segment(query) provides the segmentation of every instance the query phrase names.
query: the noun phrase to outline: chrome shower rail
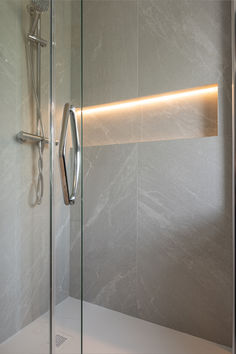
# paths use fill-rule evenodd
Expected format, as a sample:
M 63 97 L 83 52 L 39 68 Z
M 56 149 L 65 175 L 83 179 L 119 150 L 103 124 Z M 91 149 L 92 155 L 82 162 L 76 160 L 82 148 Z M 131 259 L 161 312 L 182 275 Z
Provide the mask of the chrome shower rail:
M 49 144 L 49 139 L 45 137 L 38 135 L 33 134 L 25 132 L 26 131 L 20 131 L 16 136 L 16 140 L 21 143 L 37 143 L 41 142 L 47 144 Z M 59 141 L 57 139 L 55 142 L 55 145 L 58 145 L 59 143 Z

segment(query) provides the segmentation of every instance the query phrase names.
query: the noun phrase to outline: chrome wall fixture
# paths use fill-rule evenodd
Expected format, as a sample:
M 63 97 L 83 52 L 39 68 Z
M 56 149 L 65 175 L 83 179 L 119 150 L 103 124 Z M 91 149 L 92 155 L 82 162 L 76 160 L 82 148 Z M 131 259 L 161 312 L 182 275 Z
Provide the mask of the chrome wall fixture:
M 16 136 L 17 141 L 21 143 L 26 143 L 24 142 L 31 143 L 37 143 L 41 142 L 45 144 L 49 144 L 49 139 L 46 137 L 41 136 L 25 132 L 26 131 L 20 131 Z M 55 145 L 58 145 L 59 143 L 59 141 L 57 140 L 55 140 Z
M 41 14 L 49 9 L 49 0 L 32 0 L 31 4 L 27 6 L 29 12 L 31 17 L 31 25 L 30 30 L 26 37 L 27 43 L 27 56 L 33 93 L 36 109 L 36 135 L 22 131 L 19 132 L 16 136 L 17 141 L 21 143 L 25 142 L 38 143 L 38 173 L 36 187 L 36 192 L 35 205 L 39 205 L 42 201 L 44 188 L 43 171 L 43 155 L 44 147 L 45 143 L 48 143 L 48 139 L 45 137 L 41 111 L 41 47 L 46 47 L 47 41 L 41 38 Z M 34 59 L 33 52 L 34 48 L 36 52 L 36 62 L 34 65 Z
M 80 166 L 80 144 L 78 130 L 77 125 L 75 108 L 68 103 L 66 103 L 64 107 L 62 122 L 61 134 L 60 138 L 59 147 L 59 159 L 61 175 L 62 188 L 64 200 L 65 205 L 74 205 L 75 201 L 78 185 Z M 67 170 L 66 163 L 66 143 L 69 120 L 70 118 L 72 140 L 73 150 L 74 150 L 73 157 L 73 169 L 72 186 L 70 192 L 69 183 Z

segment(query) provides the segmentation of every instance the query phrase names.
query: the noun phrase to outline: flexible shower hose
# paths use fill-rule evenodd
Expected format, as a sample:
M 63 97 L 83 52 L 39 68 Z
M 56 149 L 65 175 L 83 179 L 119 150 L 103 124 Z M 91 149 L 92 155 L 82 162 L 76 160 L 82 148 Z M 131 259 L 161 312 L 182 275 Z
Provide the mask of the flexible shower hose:
M 37 134 L 43 136 L 41 137 L 45 138 L 40 106 L 40 105 L 38 96 L 36 88 L 35 76 L 33 64 L 33 54 L 32 43 L 29 41 L 27 41 L 26 49 L 29 66 L 31 81 L 32 83 L 33 93 L 35 100 L 36 107 L 37 125 Z M 35 204 L 36 204 L 40 205 L 42 201 L 44 190 L 43 169 L 43 157 L 44 143 L 39 141 L 38 146 L 38 173 L 36 187 L 36 199 Z

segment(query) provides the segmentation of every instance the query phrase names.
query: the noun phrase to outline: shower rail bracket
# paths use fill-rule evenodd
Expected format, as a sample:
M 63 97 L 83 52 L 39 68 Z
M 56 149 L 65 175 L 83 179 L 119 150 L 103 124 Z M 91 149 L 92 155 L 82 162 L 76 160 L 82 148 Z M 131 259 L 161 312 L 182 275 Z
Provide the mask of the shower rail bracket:
M 20 143 L 37 143 L 42 142 L 46 144 L 49 144 L 49 139 L 45 137 L 29 133 L 28 133 L 24 131 L 20 131 L 16 136 L 16 140 Z M 59 141 L 57 139 L 55 142 L 55 145 L 58 145 L 59 143 Z
M 28 34 L 28 39 L 33 42 L 37 44 L 39 44 L 43 47 L 46 47 L 47 45 L 47 40 L 44 40 L 44 39 L 33 34 Z

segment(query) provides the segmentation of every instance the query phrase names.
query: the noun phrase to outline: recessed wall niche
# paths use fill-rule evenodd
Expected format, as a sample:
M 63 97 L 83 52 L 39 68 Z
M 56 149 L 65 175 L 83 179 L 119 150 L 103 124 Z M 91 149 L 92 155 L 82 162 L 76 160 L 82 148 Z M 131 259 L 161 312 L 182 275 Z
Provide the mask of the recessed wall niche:
M 208 137 L 217 135 L 218 90 L 218 86 L 215 84 L 206 86 L 192 88 L 187 90 L 182 90 L 128 100 L 95 106 L 85 107 L 83 111 L 84 123 L 84 146 L 91 146 L 119 144 L 153 141 Z M 80 110 L 78 109 L 78 118 L 80 115 Z

